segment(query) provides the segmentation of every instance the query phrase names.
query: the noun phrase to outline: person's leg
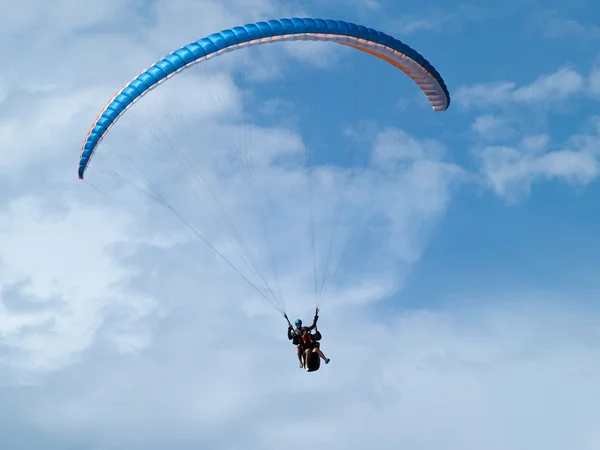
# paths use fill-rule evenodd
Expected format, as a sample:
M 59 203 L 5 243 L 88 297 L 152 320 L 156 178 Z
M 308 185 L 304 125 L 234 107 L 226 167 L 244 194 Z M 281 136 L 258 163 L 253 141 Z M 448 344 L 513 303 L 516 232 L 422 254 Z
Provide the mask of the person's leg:
M 320 349 L 320 343 L 317 342 L 315 346 L 315 350 L 318 354 L 326 363 L 326 364 L 330 362 L 329 358 L 326 357 Z
M 307 348 L 304 353 L 304 363 L 305 361 L 304 367 L 307 369 L 305 370 L 309 370 L 310 359 L 312 350 L 309 348 Z
M 303 368 L 304 367 L 303 358 L 303 354 L 302 350 L 301 345 L 297 345 L 297 355 L 299 363 L 299 368 Z

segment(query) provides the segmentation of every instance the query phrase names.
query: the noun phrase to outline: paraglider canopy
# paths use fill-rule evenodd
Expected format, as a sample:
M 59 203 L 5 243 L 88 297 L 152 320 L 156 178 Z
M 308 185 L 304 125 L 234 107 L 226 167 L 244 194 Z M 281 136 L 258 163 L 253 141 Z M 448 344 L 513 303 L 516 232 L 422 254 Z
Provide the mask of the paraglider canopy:
M 208 58 L 253 45 L 275 42 L 298 40 L 330 41 L 360 50 L 386 61 L 406 73 L 421 89 L 430 101 L 434 111 L 445 111 L 450 103 L 450 94 L 440 74 L 423 56 L 413 49 L 395 38 L 377 30 L 345 21 L 307 18 L 294 18 L 259 22 L 236 27 L 215 33 L 181 48 L 164 57 L 125 85 L 111 100 L 100 113 L 90 129 L 83 145 L 78 172 L 78 177 L 82 179 L 97 146 L 109 129 L 130 106 L 149 91 L 179 72 Z

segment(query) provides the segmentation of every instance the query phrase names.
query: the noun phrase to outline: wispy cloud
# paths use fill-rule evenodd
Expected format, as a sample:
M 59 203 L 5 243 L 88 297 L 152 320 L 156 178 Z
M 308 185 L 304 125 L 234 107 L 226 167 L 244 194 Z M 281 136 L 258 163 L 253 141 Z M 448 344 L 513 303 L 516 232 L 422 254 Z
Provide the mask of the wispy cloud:
M 554 38 L 565 37 L 573 37 L 578 39 L 593 40 L 600 38 L 600 27 L 594 23 L 583 23 L 572 18 L 562 17 L 557 12 L 548 12 L 546 13 L 539 13 L 535 15 L 534 22 L 546 37 Z
M 378 134 L 374 145 L 373 158 L 379 165 L 384 166 L 394 161 L 403 162 L 411 162 L 423 160 L 429 160 L 436 161 L 440 160 L 445 156 L 446 150 L 444 146 L 440 142 L 430 138 L 420 139 L 410 135 L 403 130 L 395 129 L 387 129 Z
M 403 17 L 395 22 L 392 26 L 401 34 L 406 35 L 424 31 L 439 31 L 450 28 L 457 28 L 463 25 L 465 22 L 482 19 L 487 15 L 482 9 L 469 5 L 457 5 L 452 12 L 446 12 L 439 10 L 429 9 L 421 10 L 417 12 L 403 15 Z
M 514 82 L 495 82 L 466 86 L 462 86 L 458 87 L 453 97 L 455 102 L 464 107 L 470 108 L 473 107 L 485 107 L 496 104 L 500 104 L 510 100 L 517 84 Z
M 585 78 L 571 67 L 563 67 L 553 73 L 541 76 L 528 85 L 518 87 L 516 82 L 500 82 L 462 86 L 457 89 L 454 97 L 456 102 L 464 108 L 485 108 L 510 103 L 524 104 L 537 103 L 551 103 L 563 100 L 582 92 L 585 85 Z
M 446 15 L 439 15 L 436 17 L 408 17 L 399 22 L 396 26 L 399 33 L 407 35 L 421 31 L 438 30 L 446 25 L 458 23 L 459 18 L 455 15 L 450 14 Z
M 585 185 L 597 178 L 600 173 L 600 134 L 596 133 L 590 134 L 585 134 L 573 136 L 562 150 L 548 150 L 550 143 L 549 136 L 544 134 L 524 137 L 519 144 L 512 146 L 486 146 L 474 151 L 481 164 L 481 174 L 488 185 L 496 194 L 510 201 L 518 201 L 529 194 L 533 184 L 540 180 L 562 180 L 573 185 Z
M 514 100 L 518 102 L 526 102 L 550 100 L 562 100 L 578 92 L 582 89 L 584 82 L 584 78 L 572 68 L 566 67 L 560 69 L 556 72 L 548 75 L 544 75 L 535 80 L 532 84 L 518 88 L 512 94 Z
M 333 5 L 353 8 L 359 11 L 367 11 L 371 12 L 379 10 L 384 7 L 380 0 L 324 0 L 319 4 L 326 5 Z
M 480 137 L 486 140 L 494 141 L 507 139 L 513 136 L 515 131 L 511 126 L 508 119 L 489 114 L 485 114 L 477 117 L 471 125 L 471 129 Z

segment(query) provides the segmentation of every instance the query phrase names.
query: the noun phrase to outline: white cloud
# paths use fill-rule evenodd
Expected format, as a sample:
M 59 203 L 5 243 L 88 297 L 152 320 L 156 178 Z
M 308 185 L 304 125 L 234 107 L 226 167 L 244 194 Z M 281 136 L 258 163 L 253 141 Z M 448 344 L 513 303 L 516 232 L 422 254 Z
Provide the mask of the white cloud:
M 577 71 L 569 67 L 563 67 L 553 73 L 540 76 L 531 84 L 520 87 L 514 82 L 498 82 L 459 87 L 454 97 L 458 104 L 466 108 L 483 108 L 505 104 L 548 104 L 565 100 L 583 91 L 585 80 Z
M 445 149 L 442 144 L 433 139 L 418 139 L 399 129 L 388 129 L 378 134 L 374 145 L 373 160 L 380 166 L 385 166 L 394 161 L 403 162 L 412 162 L 429 159 L 434 160 L 440 160 L 445 154 Z
M 531 128 L 525 119 L 510 112 L 503 116 L 488 114 L 478 116 L 471 126 L 480 141 L 474 152 L 481 166 L 480 171 L 484 181 L 495 193 L 510 201 L 517 201 L 528 195 L 536 182 L 547 180 L 561 180 L 573 185 L 586 185 L 597 177 L 600 169 L 597 151 L 595 145 L 598 139 L 596 130 L 592 128 L 589 133 L 576 135 L 570 138 L 568 143 L 561 149 L 551 148 L 551 135 L 544 133 L 534 134 L 535 127 Z M 460 105 L 467 108 L 481 108 L 528 104 L 536 108 L 540 105 L 546 107 L 556 102 L 565 100 L 584 93 L 588 95 L 594 92 L 595 71 L 585 78 L 571 68 L 565 67 L 551 74 L 540 76 L 531 84 L 519 87 L 514 83 L 483 84 L 459 88 L 455 97 Z M 518 143 L 513 141 L 517 136 L 514 127 L 520 127 L 523 136 Z
M 525 138 L 515 147 L 492 145 L 474 151 L 481 164 L 481 173 L 486 183 L 499 195 L 509 200 L 514 201 L 528 195 L 533 184 L 538 180 L 551 179 L 559 179 L 575 185 L 586 185 L 595 179 L 600 172 L 600 163 L 598 159 L 598 145 L 600 141 L 597 134 L 587 134 L 573 136 L 565 149 L 548 151 L 549 135 L 544 134 L 523 137 Z
M 335 4 L 336 7 L 344 8 L 349 7 L 354 8 L 357 12 L 368 13 L 381 10 L 383 6 L 380 0 L 323 0 L 318 2 L 319 6 L 326 5 L 330 7 Z
M 430 18 L 418 18 L 406 19 L 401 22 L 397 25 L 398 32 L 402 34 L 409 34 L 414 33 L 420 31 L 424 31 L 436 29 L 440 28 L 446 23 L 450 23 L 457 18 L 454 17 L 442 16 L 434 19 Z
M 583 77 L 572 68 L 566 67 L 560 69 L 556 72 L 548 75 L 544 75 L 535 80 L 532 84 L 516 89 L 512 94 L 514 101 L 521 102 L 526 102 L 550 100 L 562 100 L 580 91 L 585 83 Z
M 108 317 L 116 313 L 118 317 L 113 317 L 127 332 L 128 346 L 138 337 L 136 333 L 137 322 L 152 312 L 156 306 L 152 298 L 127 291 L 126 282 L 136 274 L 135 268 L 121 264 L 113 253 L 116 248 L 136 245 L 130 235 L 132 223 L 125 218 L 76 203 L 67 204 L 55 209 L 60 204 L 21 197 L 13 201 L 0 217 L 0 287 L 4 294 L 0 324 L 3 348 L 12 350 L 1 360 L 4 364 L 27 373 L 57 369 L 71 362 L 92 345 L 96 334 Z M 116 342 L 120 340 L 119 334 L 115 334 Z
M 281 449 L 298 428 L 311 428 L 312 442 L 331 448 L 363 449 L 372 444 L 385 450 L 418 445 L 424 448 L 477 449 L 501 442 L 503 448 L 514 448 L 531 441 L 550 449 L 590 450 L 599 443 L 594 432 L 599 418 L 594 400 L 600 393 L 593 377 L 599 368 L 598 325 L 584 313 L 554 308 L 539 308 L 540 302 L 512 309 L 431 313 L 418 311 L 391 318 L 386 326 L 368 324 L 362 319 L 345 316 L 327 317 L 323 347 L 333 362 L 318 373 L 307 375 L 296 368 L 293 347 L 252 327 L 245 333 L 248 339 L 261 345 L 251 346 L 230 328 L 216 344 L 207 332 L 198 337 L 197 319 L 188 316 L 196 310 L 190 304 L 187 317 L 177 316 L 178 327 L 168 327 L 155 353 L 148 353 L 135 360 L 86 361 L 78 371 L 90 381 L 84 385 L 74 382 L 76 373 L 66 373 L 52 380 L 44 395 L 32 397 L 31 402 L 16 405 L 15 412 L 26 411 L 36 429 L 53 431 L 49 442 L 94 442 L 97 447 L 144 448 L 173 444 L 173 433 L 183 438 L 177 443 L 182 450 L 209 441 L 215 449 L 232 449 L 242 441 L 248 449 Z M 341 330 L 350 328 L 370 340 L 348 346 Z M 298 416 L 297 409 L 312 411 L 308 416 Z M 25 443 L 29 435 L 18 438 Z
M 531 153 L 539 153 L 544 151 L 547 149 L 550 139 L 549 135 L 545 134 L 526 136 L 521 140 L 521 147 L 524 152 Z
M 585 24 L 571 18 L 560 17 L 554 13 L 538 14 L 535 21 L 545 36 L 553 38 L 574 37 L 585 41 L 600 38 L 600 27 L 594 24 Z
M 479 108 L 504 102 L 510 99 L 513 92 L 517 84 L 513 82 L 495 82 L 493 83 L 478 84 L 469 86 L 461 86 L 457 88 L 453 98 L 455 102 L 464 107 L 474 107 Z
M 36 29 L 45 31 L 44 36 L 59 37 L 63 37 L 76 30 L 83 30 L 99 23 L 118 20 L 136 3 L 132 1 L 119 2 L 113 1 L 108 1 L 94 4 L 93 2 L 72 4 L 67 0 L 57 0 L 51 4 L 41 3 L 34 0 L 25 0 L 17 3 L 7 4 L 0 22 L 0 34 L 8 37 L 16 35 L 21 36 L 26 35 L 27 30 Z
M 471 129 L 477 133 L 481 137 L 487 140 L 493 140 L 504 139 L 512 137 L 515 132 L 509 124 L 509 120 L 504 118 L 489 114 L 484 114 L 486 115 L 477 116 L 475 120 L 471 125 Z
M 90 88 L 69 92 L 60 91 L 38 96 L 34 99 L 29 98 L 28 102 L 31 106 L 27 113 L 21 112 L 0 122 L 0 172 L 7 176 L 13 175 L 33 161 L 43 163 L 54 159 L 58 156 L 64 156 L 68 148 L 67 142 L 77 148 L 72 131 L 75 125 L 83 124 L 82 113 L 88 113 L 101 102 L 105 92 L 102 88 Z
M 401 34 L 406 35 L 424 31 L 439 31 L 444 29 L 461 27 L 465 22 L 482 19 L 486 14 L 480 8 L 470 5 L 466 5 L 457 5 L 452 13 L 424 8 L 419 8 L 419 12 L 410 14 L 403 15 L 402 19 L 395 21 L 394 28 Z

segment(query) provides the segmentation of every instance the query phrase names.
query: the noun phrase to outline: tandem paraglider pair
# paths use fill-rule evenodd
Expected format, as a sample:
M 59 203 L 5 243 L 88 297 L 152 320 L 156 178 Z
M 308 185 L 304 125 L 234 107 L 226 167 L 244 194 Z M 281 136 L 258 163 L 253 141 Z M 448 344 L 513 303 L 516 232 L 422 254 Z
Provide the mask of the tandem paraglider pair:
M 289 322 L 288 331 L 288 338 L 293 344 L 297 346 L 297 353 L 300 369 L 305 368 L 307 372 L 311 372 L 319 370 L 320 366 L 320 360 L 323 359 L 327 365 L 331 361 L 323 353 L 320 348 L 320 341 L 322 337 L 321 333 L 317 330 L 318 312 L 317 308 L 311 327 L 302 327 L 302 319 L 296 319 L 294 328 Z

